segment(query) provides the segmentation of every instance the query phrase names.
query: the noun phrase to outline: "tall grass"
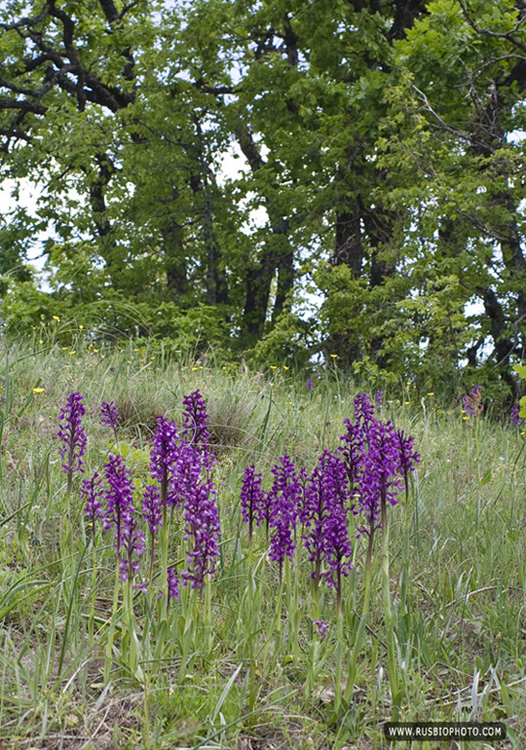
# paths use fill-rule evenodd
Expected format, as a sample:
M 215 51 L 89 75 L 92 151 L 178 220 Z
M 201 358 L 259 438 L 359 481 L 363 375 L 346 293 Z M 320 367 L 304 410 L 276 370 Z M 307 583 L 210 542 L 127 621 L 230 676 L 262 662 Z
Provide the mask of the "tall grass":
M 340 618 L 333 589 L 313 586 L 301 539 L 281 578 L 268 558 L 264 527 L 256 531 L 251 546 L 241 517 L 239 493 L 244 469 L 254 462 L 268 489 L 276 460 L 285 453 L 310 472 L 323 448 L 337 449 L 358 388 L 334 368 L 318 377 L 311 392 L 301 377 L 281 368 L 252 373 L 237 365 L 210 367 L 203 363 L 167 361 L 145 347 L 126 346 L 98 351 L 80 334 L 74 347 L 63 350 L 51 342 L 3 349 L 0 440 L 0 614 L 4 624 L 0 640 L 0 739 L 11 747 L 246 748 L 383 748 L 382 724 L 389 720 L 504 720 L 508 728 L 508 747 L 526 746 L 526 563 L 525 438 L 518 428 L 481 419 L 469 424 L 458 409 L 441 409 L 430 395 L 408 397 L 406 387 L 386 395 L 382 414 L 415 438 L 422 460 L 413 476 L 411 494 L 390 510 L 388 549 L 375 544 L 367 617 L 363 617 L 366 539 L 353 539 L 353 570 L 344 583 Z M 207 400 L 222 534 L 216 577 L 200 592 L 184 586 L 164 617 L 146 593 L 122 586 L 115 588 L 115 556 L 110 538 L 101 534 L 94 551 L 79 495 L 78 477 L 68 499 L 56 437 L 59 411 L 69 392 L 81 391 L 86 409 L 86 475 L 100 469 L 115 445 L 113 433 L 99 422 L 100 402 L 113 400 L 124 422 L 118 441 L 135 476 L 145 473 L 157 415 L 180 421 L 182 396 L 198 388 Z M 176 531 L 170 553 L 180 555 Z M 316 622 L 328 623 L 323 635 Z

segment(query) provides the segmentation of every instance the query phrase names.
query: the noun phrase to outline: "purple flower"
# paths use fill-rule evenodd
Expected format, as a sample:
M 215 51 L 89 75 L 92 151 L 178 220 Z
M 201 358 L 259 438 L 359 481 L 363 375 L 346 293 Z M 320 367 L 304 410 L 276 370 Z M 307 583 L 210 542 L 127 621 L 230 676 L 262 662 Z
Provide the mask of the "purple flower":
M 107 485 L 105 496 L 107 503 L 107 509 L 105 515 L 105 528 L 109 529 L 113 524 L 115 528 L 116 550 L 119 555 L 124 541 L 130 534 L 132 530 L 133 506 L 133 494 L 134 488 L 130 476 L 130 471 L 126 468 L 124 460 L 118 455 L 114 456 L 110 455 L 108 461 L 104 466 L 105 470 Z
M 328 634 L 330 627 L 329 622 L 316 620 L 317 621 L 313 621 L 313 625 L 317 630 L 321 641 L 325 640 Z
M 369 522 L 369 529 L 358 529 L 372 535 L 378 526 L 378 519 L 383 529 L 387 527 L 387 502 L 396 505 L 396 495 L 401 489 L 398 477 L 400 466 L 399 437 L 394 427 L 390 421 L 383 423 L 373 419 L 368 432 L 368 451 L 363 455 L 362 470 L 359 482 L 359 506 Z
M 112 428 L 116 437 L 118 430 L 119 426 L 120 416 L 117 411 L 115 404 L 112 400 L 110 403 L 102 402 L 101 407 L 101 420 L 103 425 L 106 425 Z
M 311 477 L 306 480 L 304 491 L 304 503 L 299 517 L 302 523 L 310 530 L 302 536 L 309 554 L 309 562 L 315 561 L 315 571 L 311 576 L 317 580 L 320 578 L 323 555 L 323 535 L 325 520 L 330 511 L 331 495 L 326 493 L 326 488 L 323 478 L 323 469 L 322 458 L 316 467 Z
M 367 432 L 371 423 L 374 419 L 374 407 L 370 400 L 369 395 L 366 393 L 355 396 L 354 403 L 354 412 L 356 424 L 360 426 L 363 431 Z
M 175 569 L 171 568 L 167 568 L 167 598 L 169 603 L 171 599 L 178 600 L 179 590 L 179 581 Z M 163 591 L 159 590 L 157 597 L 158 599 L 162 599 L 163 595 Z
M 202 589 L 204 584 L 204 576 L 209 575 L 213 577 L 215 573 L 215 561 L 219 554 L 219 539 L 221 534 L 216 499 L 215 485 L 208 477 L 205 481 L 193 487 L 193 491 L 188 493 L 185 499 L 185 530 L 184 539 L 191 542 L 191 549 L 187 550 L 187 568 L 182 575 L 184 585 L 190 583 L 192 588 Z
M 133 498 L 134 487 L 128 470 L 122 457 L 118 455 L 110 455 L 108 461 L 104 466 L 107 484 L 105 494 L 107 505 L 105 516 L 105 528 L 109 529 L 114 525 L 115 537 L 115 550 L 119 560 L 119 566 L 121 581 L 132 579 L 139 568 L 139 563 L 135 558 L 141 555 L 145 549 L 145 535 L 143 530 L 138 527 L 137 519 L 134 515 Z
M 340 438 L 344 444 L 340 449 L 340 452 L 344 461 L 347 475 L 350 485 L 350 492 L 352 493 L 354 488 L 358 482 L 362 468 L 363 456 L 365 449 L 365 433 L 360 423 L 352 424 L 349 418 L 343 422 L 346 426 L 346 434 Z
M 306 386 L 309 391 L 313 390 L 314 386 L 312 379 L 308 378 L 306 382 Z
M 179 584 L 176 572 L 173 568 L 168 568 L 167 571 L 168 600 L 169 602 L 171 599 L 178 600 Z
M 147 486 L 143 495 L 142 512 L 143 517 L 148 525 L 152 537 L 158 531 L 159 527 L 163 525 L 162 518 L 162 506 L 160 500 L 160 495 L 158 486 L 154 484 Z
M 352 549 L 348 535 L 346 510 L 336 501 L 331 507 L 330 513 L 326 519 L 324 531 L 323 546 L 326 560 L 330 569 L 322 575 L 326 578 L 327 586 L 335 586 L 337 593 L 337 600 L 338 612 L 341 612 L 342 592 L 342 576 L 347 576 L 352 569 L 351 563 Z
M 163 508 L 160 499 L 160 492 L 157 484 L 149 484 L 143 494 L 142 507 L 142 516 L 148 525 L 150 533 L 150 583 L 153 577 L 155 557 L 155 535 L 159 528 L 163 523 Z
M 60 426 L 58 436 L 62 442 L 60 450 L 61 456 L 64 462 L 63 467 L 68 477 L 67 491 L 69 495 L 71 488 L 73 473 L 77 471 L 84 472 L 82 458 L 85 452 L 87 440 L 86 436 L 81 426 L 82 417 L 85 415 L 85 409 L 82 403 L 83 397 L 79 392 L 74 392 L 69 395 L 67 399 L 66 405 L 62 410 L 59 418 Z
M 520 424 L 522 420 L 519 413 L 519 408 L 517 405 L 513 405 L 511 409 L 511 418 L 512 422 L 516 425 Z
M 281 581 L 282 567 L 286 555 L 291 559 L 295 546 L 295 527 L 302 491 L 301 484 L 296 475 L 294 464 L 288 456 L 283 456 L 273 468 L 274 479 L 273 486 L 270 492 L 270 526 L 273 530 L 269 555 L 271 559 L 278 562 Z
M 399 430 L 397 433 L 399 444 L 398 448 L 399 454 L 400 471 L 404 479 L 406 498 L 408 497 L 408 482 L 409 472 L 415 470 L 416 464 L 420 462 L 420 455 L 414 450 L 414 444 L 415 440 L 412 436 L 405 437 L 403 430 Z
M 96 472 L 91 479 L 84 479 L 82 484 L 81 493 L 81 498 L 86 500 L 85 511 L 86 518 L 92 523 L 92 533 L 94 539 L 95 537 L 95 523 L 97 519 L 104 520 L 104 514 L 103 507 L 100 499 L 104 493 L 104 486 L 102 480 Z
M 255 466 L 251 465 L 245 469 L 240 495 L 243 521 L 249 523 L 249 542 L 252 539 L 254 520 L 259 524 L 262 512 L 264 512 L 265 498 L 265 494 L 261 488 L 262 474 L 255 474 Z
M 170 491 L 170 484 L 175 474 L 180 452 L 178 442 L 178 434 L 176 425 L 160 415 L 157 419 L 157 427 L 153 436 L 153 446 L 150 453 L 150 472 L 152 477 L 160 483 L 160 503 L 163 509 L 163 513 L 165 516 L 167 505 L 175 505 L 174 495 Z
M 210 437 L 208 429 L 208 417 L 206 407 L 206 401 L 198 389 L 187 396 L 183 396 L 183 402 L 184 406 L 183 415 L 183 429 L 182 436 L 186 442 L 195 445 L 206 446 Z
M 339 451 L 345 465 L 350 486 L 350 496 L 356 501 L 351 507 L 353 514 L 363 513 L 367 524 L 357 527 L 358 535 L 367 534 L 369 539 L 365 569 L 370 570 L 374 535 L 379 528 L 385 529 L 387 525 L 387 506 L 397 504 L 397 495 L 402 490 L 402 478 L 408 495 L 408 475 L 420 460 L 420 456 L 414 449 L 414 438 L 405 436 L 402 430 L 397 432 L 391 421 L 382 422 L 374 417 L 374 410 L 366 393 L 356 397 L 354 402 L 356 422 L 345 421 L 347 432 L 341 439 L 343 444 Z M 377 393 L 376 400 L 380 403 L 380 397 Z
M 375 400 L 378 411 L 379 412 L 381 411 L 383 398 L 383 391 L 380 389 L 376 391 L 375 396 Z
M 482 403 L 481 388 L 481 385 L 473 386 L 471 393 L 463 397 L 462 400 L 465 413 L 471 416 L 480 417 L 484 407 Z
M 273 500 L 272 490 L 268 492 L 263 492 L 258 510 L 257 525 L 260 526 L 263 521 L 265 523 L 266 537 L 266 544 L 268 547 L 269 537 L 269 532 L 272 514 Z
M 345 467 L 342 460 L 328 451 L 324 451 L 312 475 L 306 482 L 304 492 L 304 503 L 300 515 L 301 520 L 309 530 L 303 537 L 306 547 L 309 552 L 309 562 L 315 562 L 315 570 L 312 576 L 316 581 L 329 574 L 322 574 L 322 563 L 325 558 L 330 566 L 333 553 L 334 530 L 332 516 L 346 517 L 346 501 L 348 497 L 348 485 Z
M 128 525 L 122 541 L 121 550 L 119 557 L 119 563 L 120 577 L 122 581 L 132 580 L 134 576 L 139 570 L 139 563 L 137 559 L 146 549 L 145 538 L 145 532 L 137 527 L 137 520 L 133 515 Z
M 176 506 L 178 507 L 186 503 L 186 499 L 192 497 L 196 487 L 199 483 L 203 467 L 209 468 L 206 462 L 206 456 L 199 451 L 198 447 L 191 444 L 183 443 L 179 445 L 178 452 L 177 461 L 173 468 L 173 472 L 170 479 L 169 488 L 169 503 L 172 507 Z

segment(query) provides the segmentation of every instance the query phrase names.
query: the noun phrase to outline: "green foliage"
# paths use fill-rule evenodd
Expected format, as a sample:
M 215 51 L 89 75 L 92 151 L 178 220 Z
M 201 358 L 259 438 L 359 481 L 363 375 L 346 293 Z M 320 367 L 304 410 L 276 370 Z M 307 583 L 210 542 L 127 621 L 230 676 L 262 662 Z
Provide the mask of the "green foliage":
M 505 393 L 517 390 L 511 369 L 526 349 L 526 272 L 523 162 L 525 111 L 522 100 L 526 32 L 515 3 L 442 0 L 407 4 L 270 2 L 207 0 L 174 6 L 152 0 L 129 4 L 64 2 L 60 7 L 12 1 L 0 13 L 2 177 L 15 196 L 31 184 L 39 195 L 34 211 L 20 207 L 0 222 L 1 317 L 5 330 L 20 335 L 32 332 L 53 314 L 67 320 L 72 331 L 82 324 L 100 338 L 156 335 L 166 347 L 192 355 L 209 346 L 249 350 L 255 362 L 296 360 L 303 367 L 313 353 L 338 353 L 341 367 L 351 372 L 363 360 L 401 380 L 441 381 L 444 389 L 478 370 Z M 298 302 L 309 287 L 321 298 L 318 322 L 305 321 Z M 39 246 L 45 259 L 46 291 L 40 289 L 26 258 Z M 240 173 L 224 175 L 222 165 L 237 155 Z
M 280 316 L 273 327 L 263 337 L 252 350 L 247 353 L 248 359 L 256 365 L 281 364 L 291 364 L 296 368 L 301 369 L 306 366 L 315 349 L 317 323 L 314 319 L 306 320 L 291 312 L 286 312 Z

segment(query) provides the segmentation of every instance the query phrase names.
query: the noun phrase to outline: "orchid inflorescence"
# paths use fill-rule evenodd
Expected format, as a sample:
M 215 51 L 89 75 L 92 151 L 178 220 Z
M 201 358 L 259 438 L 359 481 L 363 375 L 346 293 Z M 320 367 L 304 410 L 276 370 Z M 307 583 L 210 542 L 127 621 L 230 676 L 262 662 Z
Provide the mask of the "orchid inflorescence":
M 187 544 L 186 557 L 187 566 L 181 575 L 182 583 L 201 590 L 207 575 L 214 577 L 215 561 L 219 554 L 220 529 L 215 487 L 210 474 L 215 459 L 208 445 L 209 436 L 206 403 L 198 390 L 184 398 L 183 425 L 181 430 L 164 416 L 158 416 L 150 453 L 150 475 L 143 490 L 136 486 L 123 458 L 118 454 L 110 454 L 104 466 L 104 478 L 97 473 L 82 483 L 81 496 L 85 503 L 85 514 L 92 527 L 94 541 L 96 523 L 101 522 L 106 532 L 112 528 L 121 581 L 135 581 L 140 571 L 139 559 L 146 549 L 146 534 L 150 537 L 151 560 L 150 583 L 153 572 L 156 536 L 161 527 L 169 525 L 175 517 L 184 531 L 184 540 Z M 82 459 L 87 441 L 81 426 L 81 419 L 85 412 L 80 393 L 74 393 L 69 396 L 61 417 L 60 437 L 62 441 L 61 451 L 69 479 L 75 471 L 82 471 Z M 116 432 L 120 418 L 114 403 L 103 403 L 101 409 L 103 422 Z M 179 580 L 173 566 L 165 571 L 167 601 L 178 597 Z M 145 590 L 148 583 L 139 580 L 135 587 Z M 182 508 L 182 514 L 173 515 L 177 508 Z
M 482 385 L 475 385 L 472 389 L 470 394 L 463 397 L 462 399 L 464 412 L 469 416 L 480 417 L 484 409 L 484 405 L 482 402 Z
M 61 441 L 60 453 L 63 461 L 63 468 L 68 478 L 67 493 L 71 489 L 74 472 L 84 472 L 82 459 L 86 449 L 87 438 L 81 425 L 82 418 L 85 413 L 85 408 L 82 402 L 84 397 L 78 392 L 73 392 L 68 396 L 66 404 L 60 413 L 58 437 Z
M 520 413 L 520 407 L 515 404 L 511 408 L 510 416 L 513 423 L 513 424 L 518 425 L 521 423 L 522 419 Z
M 271 489 L 265 492 L 262 488 L 262 479 L 253 465 L 245 470 L 241 490 L 242 519 L 249 524 L 249 537 L 253 534 L 254 524 L 259 525 L 264 520 L 272 531 L 268 558 L 278 563 L 280 579 L 284 559 L 292 557 L 296 543 L 298 522 L 302 527 L 302 538 L 314 567 L 310 576 L 317 582 L 322 580 L 336 589 L 339 608 L 341 604 L 342 579 L 351 571 L 352 547 L 349 534 L 349 519 L 351 515 L 361 516 L 364 522 L 356 525 L 357 536 L 364 534 L 369 538 L 369 556 L 375 531 L 387 527 L 389 505 L 397 504 L 397 496 L 404 487 L 408 494 L 409 478 L 420 458 L 414 447 L 414 438 L 406 436 L 389 421 L 382 421 L 375 416 L 375 407 L 366 393 L 354 398 L 354 422 L 345 419 L 346 431 L 336 452 L 324 450 L 310 476 L 305 468 L 297 469 L 289 456 L 280 457 L 272 470 L 274 480 Z M 380 410 L 382 395 L 379 391 L 375 397 L 376 409 Z
M 116 404 L 112 401 L 108 403 L 103 401 L 101 405 L 101 420 L 103 425 L 106 425 L 112 428 L 116 437 L 117 437 L 120 422 L 121 418 L 117 411 Z

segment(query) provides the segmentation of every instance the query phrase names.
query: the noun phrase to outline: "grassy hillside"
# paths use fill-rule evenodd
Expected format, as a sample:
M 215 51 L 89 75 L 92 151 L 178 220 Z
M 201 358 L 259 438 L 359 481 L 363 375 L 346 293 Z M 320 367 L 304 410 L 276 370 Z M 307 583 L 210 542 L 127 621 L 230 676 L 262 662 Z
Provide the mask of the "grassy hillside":
M 145 349 L 101 350 L 81 341 L 76 349 L 39 345 L 35 351 L 21 346 L 1 350 L 0 569 L 0 740 L 9 748 L 70 748 L 92 750 L 115 748 L 378 748 L 387 746 L 381 727 L 389 719 L 506 721 L 509 739 L 498 747 L 526 747 L 526 544 L 525 437 L 519 427 L 461 414 L 461 408 L 440 409 L 433 394 L 416 394 L 409 383 L 384 395 L 374 418 L 412 435 L 421 460 L 410 474 L 408 497 L 402 489 L 388 512 L 388 529 L 375 531 L 367 597 L 367 534 L 356 531 L 364 526 L 363 514 L 346 511 L 352 569 L 342 580 L 340 612 L 337 605 L 337 585 L 314 579 L 306 538 L 310 527 L 297 521 L 292 555 L 279 562 L 269 556 L 264 522 L 255 527 L 251 544 L 239 494 L 245 469 L 253 464 L 265 491 L 271 488 L 282 456 L 289 456 L 303 485 L 325 449 L 337 453 L 359 389 L 333 369 L 311 383 L 281 367 L 257 374 L 240 366 L 212 367 L 205 362 L 169 362 Z M 203 466 L 200 481 L 216 504 L 220 527 L 214 576 L 204 575 L 202 588 L 184 585 L 181 576 L 197 538 L 197 522 L 188 519 L 184 499 L 169 508 L 153 540 L 145 524 L 144 551 L 132 559 L 140 566 L 126 581 L 119 578 L 114 530 L 86 517 L 81 483 L 97 472 L 103 480 L 110 455 L 123 457 L 134 486 L 133 503 L 137 513 L 150 478 L 152 439 L 161 414 L 184 431 L 183 397 L 199 391 L 205 399 L 214 461 Z M 59 417 L 71 392 L 83 395 L 82 428 L 88 438 L 81 472 L 72 471 L 70 492 L 60 453 Z M 120 417 L 117 435 L 101 421 L 101 402 L 113 402 Z M 179 579 L 178 597 L 167 600 L 168 566 Z M 176 492 L 192 493 L 196 475 Z M 496 746 L 474 742 L 471 750 Z

